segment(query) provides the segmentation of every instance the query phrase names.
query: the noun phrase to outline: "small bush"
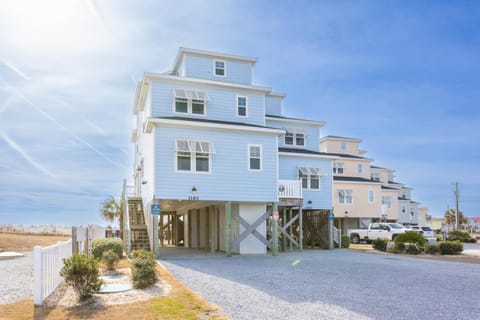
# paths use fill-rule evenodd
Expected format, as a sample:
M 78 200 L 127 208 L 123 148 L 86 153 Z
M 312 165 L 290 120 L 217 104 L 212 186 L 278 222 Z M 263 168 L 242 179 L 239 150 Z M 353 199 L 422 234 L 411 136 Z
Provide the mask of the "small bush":
M 101 288 L 102 282 L 98 277 L 99 276 L 98 261 L 93 257 L 88 257 L 83 254 L 76 254 L 64 260 L 64 265 L 60 272 L 60 275 L 65 278 L 66 283 L 73 286 L 76 291 L 80 294 L 80 299 L 84 300 L 92 295 L 92 293 L 98 292 Z
M 146 288 L 156 283 L 158 279 L 157 274 L 155 258 L 154 254 L 140 249 L 132 252 L 132 267 L 131 265 L 132 273 L 132 277 L 133 287 L 142 289 Z
M 342 235 L 341 239 L 342 247 L 343 248 L 349 248 L 350 242 L 350 237 L 349 239 L 348 235 Z
M 418 244 L 411 243 L 410 244 L 406 244 L 406 246 L 405 253 L 410 254 L 418 255 L 419 254 L 424 251 L 424 248 L 417 245 Z
M 460 254 L 463 250 L 463 245 L 461 242 L 457 241 L 447 241 L 443 242 L 440 242 L 439 245 L 440 252 L 442 255 L 449 254 L 453 255 Z
M 405 243 L 399 242 L 400 243 L 395 243 L 393 250 L 393 252 L 397 254 L 402 253 L 404 253 L 406 249 L 406 247 Z
M 120 259 L 122 258 L 123 252 L 123 247 L 122 240 L 117 238 L 105 238 L 103 239 L 94 239 L 92 245 L 92 252 L 93 256 L 97 259 L 101 259 L 104 252 L 111 250 L 115 252 L 119 258 Z
M 120 259 L 119 258 L 117 254 L 113 250 L 109 250 L 104 252 L 103 252 L 101 261 L 107 266 L 108 270 L 114 270 L 116 265 Z
M 408 231 L 403 234 L 400 234 L 396 236 L 395 241 L 394 239 L 395 244 L 404 243 L 417 244 L 418 246 L 423 248 L 425 246 L 426 240 L 423 236 L 423 235 L 418 232 L 414 232 Z
M 467 232 L 459 230 L 455 230 L 448 233 L 447 241 L 459 241 L 465 243 L 475 243 L 476 241 L 476 239 L 470 236 L 471 235 Z
M 391 242 L 387 239 L 376 239 L 372 241 L 372 245 L 374 249 L 385 252 L 387 247 L 388 242 Z
M 431 254 L 434 255 L 440 253 L 440 248 L 438 244 L 434 244 L 432 245 L 427 245 L 426 249 L 425 247 L 425 251 L 427 254 Z

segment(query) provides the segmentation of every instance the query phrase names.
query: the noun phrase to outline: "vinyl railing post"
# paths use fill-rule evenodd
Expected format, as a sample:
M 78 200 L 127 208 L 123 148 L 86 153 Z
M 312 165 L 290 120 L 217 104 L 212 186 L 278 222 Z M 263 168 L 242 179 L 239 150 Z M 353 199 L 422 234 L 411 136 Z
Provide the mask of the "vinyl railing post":
M 278 222 L 279 218 L 278 207 L 278 203 L 274 201 L 273 205 L 272 216 L 272 255 L 274 256 L 278 256 Z
M 40 306 L 43 302 L 43 274 L 42 270 L 43 266 L 42 255 L 42 247 L 40 246 L 35 246 L 34 249 L 34 304 L 38 306 Z
M 225 205 L 225 217 L 226 227 L 225 231 L 226 239 L 226 256 L 231 258 L 232 254 L 232 223 L 231 218 L 232 220 L 231 211 L 231 202 L 227 201 Z

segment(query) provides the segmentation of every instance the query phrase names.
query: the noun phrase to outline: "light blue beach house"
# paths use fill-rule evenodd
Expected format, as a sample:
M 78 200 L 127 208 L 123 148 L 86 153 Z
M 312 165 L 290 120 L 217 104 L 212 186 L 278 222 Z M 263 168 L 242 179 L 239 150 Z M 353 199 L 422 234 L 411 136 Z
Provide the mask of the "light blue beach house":
M 302 230 L 307 220 L 319 212 L 329 212 L 332 208 L 332 163 L 336 156 L 319 151 L 320 129 L 325 123 L 285 117 L 281 106 L 286 94 L 274 92 L 270 87 L 253 84 L 253 74 L 256 58 L 185 48 L 179 48 L 172 70 L 164 73 L 146 73 L 136 89 L 133 111 L 136 118 L 136 127 L 132 133 L 132 141 L 135 147 L 135 160 L 133 176 L 134 186 L 124 189 L 129 211 L 125 216 L 124 225 L 128 248 L 147 247 L 162 252 L 162 247 L 181 246 L 188 248 L 242 254 L 264 254 L 276 244 L 277 234 L 276 223 L 279 222 L 278 234 L 282 247 L 301 248 L 306 237 L 313 236 L 311 230 Z M 160 204 L 160 215 L 152 215 L 152 204 Z

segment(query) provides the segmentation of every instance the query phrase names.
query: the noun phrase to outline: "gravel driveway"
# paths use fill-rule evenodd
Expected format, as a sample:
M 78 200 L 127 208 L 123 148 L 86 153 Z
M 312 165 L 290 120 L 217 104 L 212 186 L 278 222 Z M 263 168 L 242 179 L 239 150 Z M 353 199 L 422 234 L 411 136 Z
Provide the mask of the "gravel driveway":
M 27 299 L 33 299 L 33 252 L 22 252 L 25 256 L 17 258 L 4 260 L 0 260 L 0 304 L 10 303 Z
M 433 319 L 478 319 L 480 312 L 480 265 L 427 260 L 381 254 L 371 254 L 345 249 L 332 251 L 318 250 L 306 250 L 300 253 L 281 253 L 279 257 L 265 256 L 250 256 L 187 258 L 182 259 L 160 260 L 162 264 L 187 286 L 222 308 L 224 313 L 233 319 Z

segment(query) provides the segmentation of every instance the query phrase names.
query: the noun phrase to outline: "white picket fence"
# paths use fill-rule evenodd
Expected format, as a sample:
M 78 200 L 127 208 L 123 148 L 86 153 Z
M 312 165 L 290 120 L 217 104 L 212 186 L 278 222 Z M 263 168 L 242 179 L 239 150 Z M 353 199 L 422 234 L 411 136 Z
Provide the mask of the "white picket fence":
M 42 304 L 45 299 L 63 282 L 63 278 L 58 274 L 63 266 L 63 259 L 72 256 L 72 239 L 64 242 L 59 242 L 54 245 L 46 247 L 36 246 L 34 248 L 34 304 L 38 306 Z

